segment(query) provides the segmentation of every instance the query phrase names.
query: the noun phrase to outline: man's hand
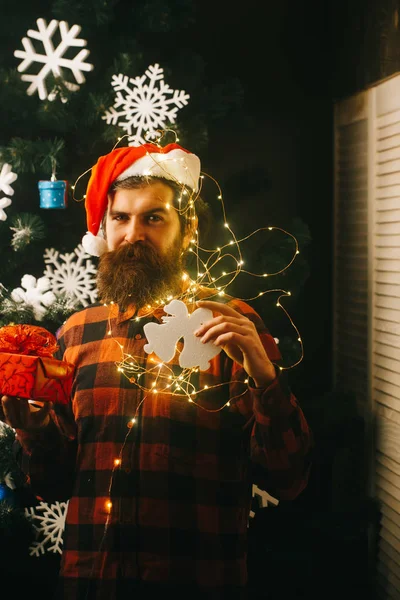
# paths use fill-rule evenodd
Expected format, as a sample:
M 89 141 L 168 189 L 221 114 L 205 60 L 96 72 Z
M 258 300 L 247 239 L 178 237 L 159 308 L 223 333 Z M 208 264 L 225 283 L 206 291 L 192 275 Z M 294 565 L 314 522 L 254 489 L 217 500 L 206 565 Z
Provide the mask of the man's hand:
M 220 346 L 231 359 L 242 365 L 247 374 L 253 379 L 257 387 L 267 387 L 276 377 L 275 368 L 268 356 L 253 322 L 234 309 L 218 302 L 205 300 L 196 302 L 198 307 L 211 310 L 220 314 L 201 326 L 195 333 L 205 343 L 212 340 L 215 345 Z
M 50 402 L 40 402 L 33 404 L 28 399 L 10 396 L 1 396 L 1 407 L 4 414 L 6 424 L 15 429 L 20 429 L 29 432 L 37 431 L 47 426 L 50 420 L 49 414 L 51 406 Z M 38 405 L 43 404 L 43 406 Z

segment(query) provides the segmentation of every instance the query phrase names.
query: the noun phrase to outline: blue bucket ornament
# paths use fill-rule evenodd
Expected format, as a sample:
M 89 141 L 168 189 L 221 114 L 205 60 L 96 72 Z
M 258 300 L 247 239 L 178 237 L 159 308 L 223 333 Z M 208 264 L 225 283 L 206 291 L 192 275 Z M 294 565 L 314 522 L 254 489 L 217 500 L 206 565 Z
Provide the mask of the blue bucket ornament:
M 67 205 L 67 180 L 55 180 L 39 180 L 38 185 L 40 196 L 40 208 L 47 209 L 65 209 Z

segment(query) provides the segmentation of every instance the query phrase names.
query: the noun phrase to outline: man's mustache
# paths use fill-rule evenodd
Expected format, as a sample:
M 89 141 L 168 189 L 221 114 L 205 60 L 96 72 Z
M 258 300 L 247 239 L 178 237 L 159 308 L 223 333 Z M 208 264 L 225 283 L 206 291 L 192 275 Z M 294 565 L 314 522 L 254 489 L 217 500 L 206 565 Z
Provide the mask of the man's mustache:
M 118 262 L 132 263 L 144 263 L 150 266 L 157 265 L 161 262 L 161 258 L 158 252 L 152 247 L 142 242 L 136 242 L 132 244 L 124 244 L 114 251 L 114 256 Z

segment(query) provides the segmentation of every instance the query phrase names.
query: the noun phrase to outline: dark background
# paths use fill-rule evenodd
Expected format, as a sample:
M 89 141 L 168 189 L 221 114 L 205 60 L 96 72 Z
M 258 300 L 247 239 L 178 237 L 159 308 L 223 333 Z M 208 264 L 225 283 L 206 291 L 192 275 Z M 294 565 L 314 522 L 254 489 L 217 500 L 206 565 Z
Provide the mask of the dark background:
M 280 225 L 297 216 L 309 226 L 311 243 L 305 250 L 310 274 L 300 295 L 292 305 L 286 304 L 304 340 L 304 359 L 290 374 L 292 387 L 313 427 L 317 442 L 309 487 L 295 503 L 259 511 L 250 529 L 250 566 L 252 599 L 287 600 L 294 598 L 374 598 L 372 583 L 374 565 L 369 563 L 368 527 L 376 515 L 368 503 L 357 476 L 363 447 L 363 423 L 351 411 L 351 398 L 333 393 L 332 359 L 333 221 L 333 113 L 335 101 L 364 89 L 400 70 L 399 0 L 315 0 L 247 1 L 237 4 L 221 0 L 196 1 L 197 14 L 195 23 L 177 36 L 159 35 L 154 41 L 154 54 L 160 61 L 178 46 L 184 65 L 186 52 L 195 51 L 203 57 L 207 81 L 219 82 L 229 76 L 238 77 L 243 87 L 244 114 L 228 126 L 226 119 L 212 124 L 206 151 L 202 153 L 202 169 L 217 179 L 223 190 L 228 219 L 234 230 L 248 233 L 260 226 Z M 34 561 L 35 576 L 44 580 L 51 557 L 47 557 L 47 565 Z
M 290 374 L 293 389 L 300 399 L 310 394 L 321 394 L 331 388 L 332 338 L 332 217 L 333 187 L 333 86 L 332 77 L 334 45 L 331 2 L 298 2 L 287 0 L 277 2 L 249 0 L 234 8 L 230 2 L 198 2 L 198 21 L 190 35 L 190 44 L 206 57 L 207 76 L 212 80 L 227 76 L 237 76 L 243 84 L 245 116 L 242 122 L 236 122 L 231 129 L 215 126 L 211 132 L 209 148 L 202 166 L 216 177 L 222 186 L 229 223 L 231 212 L 234 216 L 233 227 L 249 232 L 261 226 L 283 226 L 288 216 L 299 217 L 308 225 L 312 241 L 306 252 L 310 273 L 300 297 L 293 303 L 284 303 L 301 333 L 304 345 L 304 360 Z M 247 171 L 249 179 L 241 178 L 240 174 Z

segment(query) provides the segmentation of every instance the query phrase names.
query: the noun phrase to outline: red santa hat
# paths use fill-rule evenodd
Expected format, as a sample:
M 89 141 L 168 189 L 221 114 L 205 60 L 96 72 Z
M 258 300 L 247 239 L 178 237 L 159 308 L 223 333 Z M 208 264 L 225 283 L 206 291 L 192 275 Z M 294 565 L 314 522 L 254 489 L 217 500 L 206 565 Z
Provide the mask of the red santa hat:
M 97 163 L 93 166 L 86 193 L 85 204 L 88 230 L 82 240 L 82 244 L 86 252 L 94 256 L 99 256 L 107 250 L 107 245 L 100 229 L 101 224 L 108 205 L 108 192 L 113 182 L 122 180 L 132 176 L 155 176 L 171 180 L 191 188 L 194 192 L 198 192 L 200 172 L 200 159 L 194 154 L 174 142 L 162 147 L 149 143 L 140 146 L 116 148 L 108 154 L 99 158 Z

